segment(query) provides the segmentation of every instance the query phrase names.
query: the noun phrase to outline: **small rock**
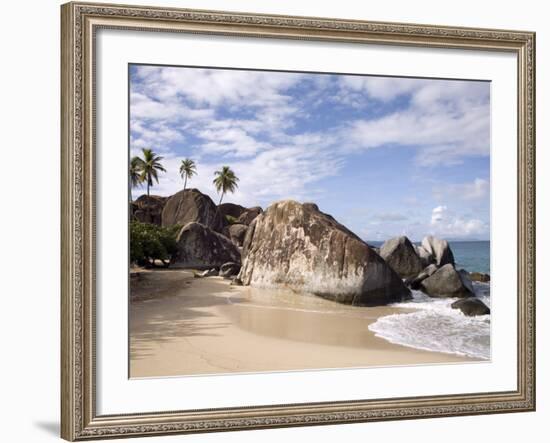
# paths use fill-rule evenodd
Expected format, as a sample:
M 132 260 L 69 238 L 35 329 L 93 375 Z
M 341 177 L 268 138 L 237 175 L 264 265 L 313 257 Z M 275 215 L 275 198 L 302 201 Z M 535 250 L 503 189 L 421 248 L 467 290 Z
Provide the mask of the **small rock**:
M 241 268 L 241 265 L 237 263 L 233 262 L 228 262 L 223 264 L 220 268 L 219 275 L 220 276 L 225 278 L 234 276 L 238 274 Z
M 460 309 L 464 315 L 469 316 L 486 315 L 490 314 L 490 310 L 482 301 L 477 298 L 473 297 L 469 297 L 455 302 L 450 305 L 454 309 Z
M 218 271 L 216 268 L 212 268 L 210 269 L 209 269 L 199 273 L 194 273 L 194 278 L 203 278 L 212 276 L 216 276 L 218 275 Z
M 234 277 L 231 281 L 230 285 L 235 286 L 243 286 L 243 283 L 240 278 L 236 277 Z
M 488 274 L 476 272 L 473 272 L 469 273 L 469 276 L 472 281 L 483 282 L 485 283 L 490 282 L 490 275 Z

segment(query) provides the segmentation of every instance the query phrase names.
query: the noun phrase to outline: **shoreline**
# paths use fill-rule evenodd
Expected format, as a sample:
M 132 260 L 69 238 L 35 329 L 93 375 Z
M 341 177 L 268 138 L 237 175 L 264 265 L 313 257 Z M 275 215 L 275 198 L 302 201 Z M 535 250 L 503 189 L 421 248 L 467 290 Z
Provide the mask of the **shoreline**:
M 275 290 L 233 286 L 220 277 L 194 278 L 191 270 L 142 270 L 138 278 L 131 278 L 129 317 L 130 335 L 130 378 L 240 373 L 410 365 L 462 363 L 484 360 L 439 352 L 423 350 L 391 343 L 369 330 L 369 326 L 383 316 L 416 311 L 412 305 L 410 309 L 388 306 L 361 308 L 344 305 L 305 294 L 299 296 L 286 289 Z

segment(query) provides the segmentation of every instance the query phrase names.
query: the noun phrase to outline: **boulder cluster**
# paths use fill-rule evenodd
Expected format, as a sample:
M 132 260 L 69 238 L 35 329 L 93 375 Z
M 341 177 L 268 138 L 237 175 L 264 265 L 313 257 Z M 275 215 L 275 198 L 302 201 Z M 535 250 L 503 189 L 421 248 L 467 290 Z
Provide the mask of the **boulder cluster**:
M 131 206 L 133 219 L 145 223 L 151 223 L 166 227 L 177 225 L 183 226 L 176 237 L 176 252 L 171 256 L 170 267 L 204 270 L 194 276 L 201 277 L 217 275 L 235 280 L 241 268 L 241 251 L 248 227 L 255 217 L 262 212 L 262 208 L 258 207 L 248 208 L 232 203 L 227 203 L 217 206 L 208 195 L 202 193 L 196 189 L 185 189 L 169 197 L 151 196 L 143 195 L 134 201 Z
M 282 287 L 301 292 L 307 292 L 342 303 L 361 306 L 383 305 L 411 298 L 411 289 L 421 290 L 432 297 L 456 297 L 465 302 L 454 305 L 468 316 L 486 312 L 474 297 L 474 290 L 467 272 L 455 269 L 454 257 L 447 241 L 427 236 L 418 247 L 406 237 L 399 237 L 388 240 L 378 249 L 370 246 L 331 216 L 320 211 L 316 204 L 287 200 L 276 202 L 264 211 L 259 207 L 246 208 L 232 203 L 225 203 L 218 206 L 206 195 L 195 189 L 186 189 L 170 197 L 142 196 L 132 203 L 132 214 L 135 220 L 166 226 L 181 225 L 176 241 L 176 252 L 172 255 L 170 266 L 203 270 L 194 275 L 198 278 L 218 275 L 232 280 L 232 284 L 265 287 Z
M 490 312 L 480 299 L 475 298 L 475 293 L 470 274 L 463 269 L 457 270 L 453 253 L 447 241 L 430 236 L 425 237 L 419 246 L 412 244 L 405 235 L 387 240 L 380 248 L 380 256 L 405 280 L 405 285 L 412 289 L 422 291 L 431 297 L 442 298 L 450 297 L 464 299 L 454 303 L 452 307 L 460 310 L 466 315 L 482 315 Z M 475 280 L 486 280 L 482 277 Z M 482 304 L 486 309 L 480 309 Z

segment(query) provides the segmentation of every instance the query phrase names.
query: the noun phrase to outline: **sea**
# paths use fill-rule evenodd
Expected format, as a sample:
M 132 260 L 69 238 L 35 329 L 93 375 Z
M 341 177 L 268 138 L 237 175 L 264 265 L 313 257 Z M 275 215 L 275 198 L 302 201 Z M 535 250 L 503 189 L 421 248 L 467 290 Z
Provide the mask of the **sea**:
M 491 321 L 490 315 L 467 317 L 459 310 L 451 308 L 451 304 L 458 299 L 450 298 L 439 299 L 430 297 L 419 291 L 412 291 L 413 300 L 392 305 L 403 308 L 414 308 L 414 312 L 402 313 L 382 317 L 368 327 L 376 335 L 392 343 L 414 348 L 460 355 L 488 361 L 491 355 L 490 340 Z M 457 269 L 464 269 L 470 272 L 478 272 L 490 274 L 490 241 L 457 241 L 449 243 L 454 255 Z M 475 295 L 487 305 L 491 308 L 490 283 L 474 282 Z M 380 246 L 382 242 L 367 242 L 374 246 Z

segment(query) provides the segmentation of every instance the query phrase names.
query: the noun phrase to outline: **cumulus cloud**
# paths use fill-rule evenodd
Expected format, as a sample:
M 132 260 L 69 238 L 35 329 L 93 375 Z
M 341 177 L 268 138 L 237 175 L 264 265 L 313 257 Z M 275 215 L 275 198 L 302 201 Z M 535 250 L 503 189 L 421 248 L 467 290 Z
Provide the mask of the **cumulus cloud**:
M 445 205 L 441 205 L 433 208 L 431 216 L 430 226 L 432 234 L 444 238 L 473 238 L 486 235 L 488 232 L 488 224 L 480 219 L 472 218 L 468 218 L 456 214 Z

